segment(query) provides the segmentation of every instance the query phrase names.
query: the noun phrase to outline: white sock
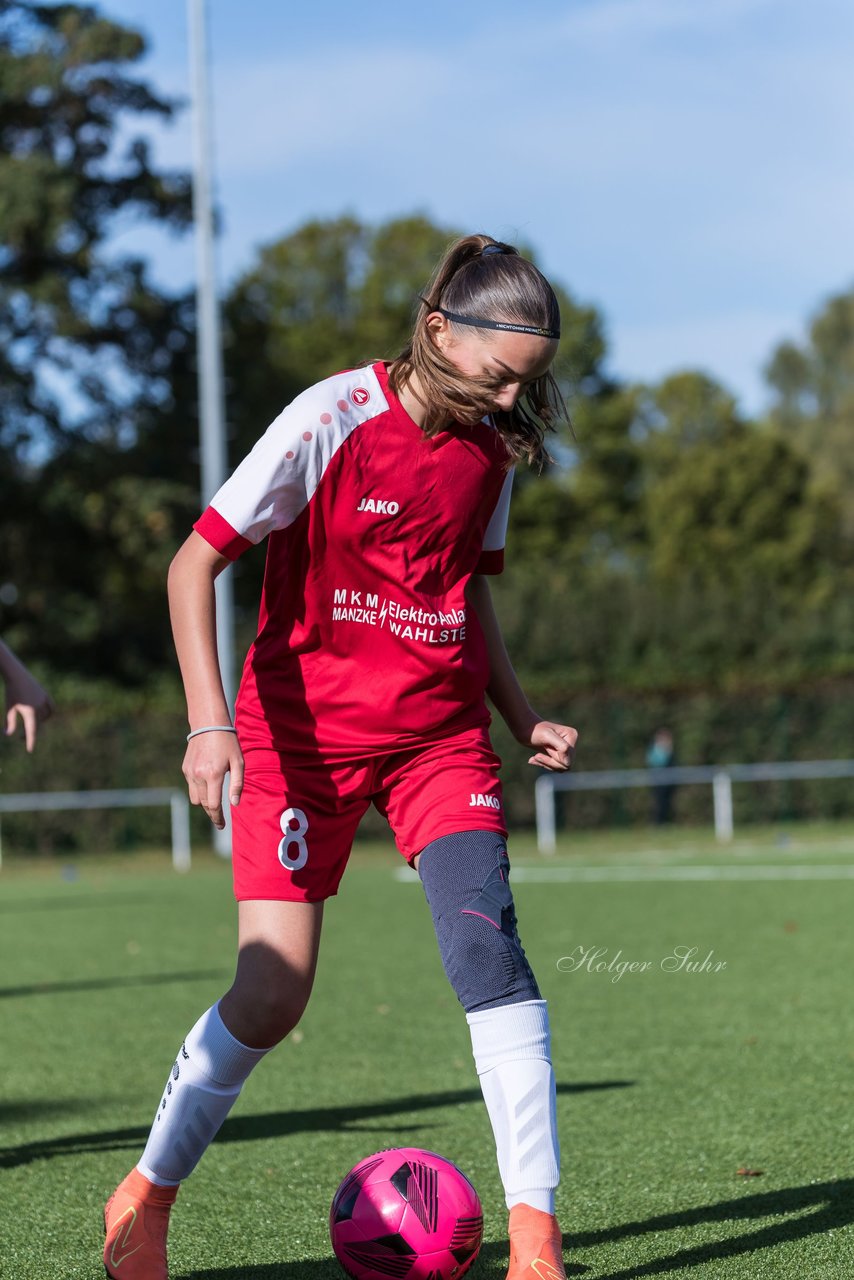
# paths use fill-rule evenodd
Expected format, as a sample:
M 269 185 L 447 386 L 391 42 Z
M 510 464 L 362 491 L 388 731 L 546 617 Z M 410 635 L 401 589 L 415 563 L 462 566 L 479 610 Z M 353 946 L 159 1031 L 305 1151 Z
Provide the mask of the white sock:
M 250 1048 L 237 1041 L 226 1028 L 216 1007 L 203 1014 L 187 1035 L 172 1069 L 145 1148 L 137 1167 L 144 1176 L 158 1185 L 169 1186 L 177 1184 L 189 1175 L 216 1134 L 238 1096 L 245 1080 L 268 1050 Z
M 495 1138 L 499 1169 L 508 1209 L 521 1202 L 547 1213 L 554 1213 L 555 1189 L 559 1180 L 559 1146 L 557 1134 L 555 1084 L 551 1062 L 549 1021 L 546 1001 L 536 1000 L 467 1013 L 477 1072 Z

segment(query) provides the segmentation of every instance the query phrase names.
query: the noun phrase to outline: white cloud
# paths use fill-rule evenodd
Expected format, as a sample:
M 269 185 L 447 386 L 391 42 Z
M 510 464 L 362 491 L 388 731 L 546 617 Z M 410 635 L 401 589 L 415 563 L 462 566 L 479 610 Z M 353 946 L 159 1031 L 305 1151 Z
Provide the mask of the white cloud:
M 779 0 L 590 0 L 574 8 L 561 25 L 564 32 L 571 36 L 613 40 L 636 39 L 638 35 L 655 35 L 683 31 L 698 31 L 725 27 L 761 11 L 779 7 Z

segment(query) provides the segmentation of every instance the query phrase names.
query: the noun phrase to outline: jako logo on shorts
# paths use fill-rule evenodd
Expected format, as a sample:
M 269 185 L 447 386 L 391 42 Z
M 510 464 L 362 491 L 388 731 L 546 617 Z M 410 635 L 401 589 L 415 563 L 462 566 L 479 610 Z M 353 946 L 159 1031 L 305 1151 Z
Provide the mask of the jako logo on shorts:
M 469 807 L 485 807 L 500 811 L 501 803 L 497 797 L 480 793 L 471 793 L 471 798 L 469 803 Z

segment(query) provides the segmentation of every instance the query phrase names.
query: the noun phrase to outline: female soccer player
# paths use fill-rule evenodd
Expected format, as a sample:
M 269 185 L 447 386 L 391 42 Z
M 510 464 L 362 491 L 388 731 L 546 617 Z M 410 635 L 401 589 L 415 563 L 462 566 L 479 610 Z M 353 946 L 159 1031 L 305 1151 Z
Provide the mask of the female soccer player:
M 233 872 L 239 916 L 239 954 L 232 988 L 188 1032 L 171 1071 L 145 1151 L 106 1205 L 105 1267 L 113 1280 L 167 1280 L 166 1237 L 170 1207 L 259 1060 L 296 1026 L 308 999 L 316 966 L 324 900 L 337 891 L 358 822 L 371 802 L 388 819 L 399 849 L 423 880 L 446 972 L 465 1010 L 510 1214 L 510 1280 L 559 1280 L 565 1275 L 554 1205 L 558 1155 L 548 1013 L 517 936 L 497 759 L 489 743 L 486 691 L 517 739 L 535 750 L 529 763 L 554 771 L 570 768 L 577 731 L 544 719 L 529 706 L 502 643 L 485 575 L 500 573 L 514 460 L 542 461 L 544 429 L 559 410 L 560 398 L 549 371 L 557 349 L 560 320 L 555 294 L 541 273 L 511 247 L 479 234 L 456 242 L 440 263 L 422 302 L 410 343 L 396 360 L 340 373 L 307 390 L 282 412 L 204 512 L 170 566 L 168 597 L 191 725 L 184 767 L 191 800 L 223 827 L 222 787 L 228 772 L 233 829 Z M 222 689 L 216 655 L 214 578 L 229 562 L 266 537 L 269 541 L 258 634 L 246 660 L 233 727 Z

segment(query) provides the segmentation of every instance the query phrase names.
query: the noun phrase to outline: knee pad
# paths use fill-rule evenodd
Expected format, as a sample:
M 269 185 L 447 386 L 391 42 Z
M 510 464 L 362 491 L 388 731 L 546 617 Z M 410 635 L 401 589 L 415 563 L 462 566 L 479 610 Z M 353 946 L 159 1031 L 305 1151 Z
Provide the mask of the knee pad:
M 417 867 L 430 906 L 445 972 L 466 1012 L 542 998 L 518 937 L 514 903 L 509 881 L 510 865 L 504 838 L 495 832 L 468 831 L 441 838 L 424 847 Z

